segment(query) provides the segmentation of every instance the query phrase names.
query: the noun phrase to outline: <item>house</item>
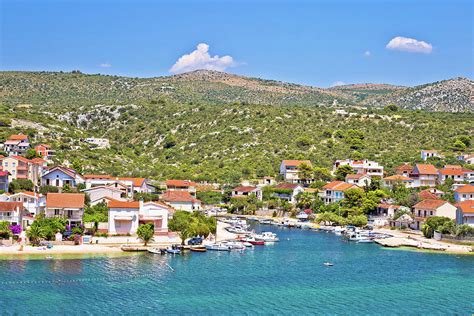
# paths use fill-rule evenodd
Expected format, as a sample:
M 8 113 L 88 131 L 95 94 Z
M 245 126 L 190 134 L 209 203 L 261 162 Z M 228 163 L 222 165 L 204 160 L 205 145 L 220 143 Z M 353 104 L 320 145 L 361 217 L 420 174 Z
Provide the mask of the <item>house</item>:
M 24 227 L 22 221 L 23 221 L 23 217 L 25 214 L 23 203 L 19 202 L 0 202 L 0 222 L 5 221 L 9 223 L 9 225 L 22 225 L 22 227 Z
M 89 147 L 94 148 L 101 149 L 105 149 L 110 147 L 110 144 L 109 139 L 103 138 L 87 138 L 83 140 L 85 141 L 85 142 L 90 144 L 91 146 Z
M 161 195 L 161 200 L 168 204 L 173 208 L 177 210 L 181 210 L 190 212 L 202 209 L 201 208 L 201 201 L 192 196 L 189 192 L 185 191 L 168 191 Z
M 42 194 L 34 192 L 23 191 L 9 196 L 9 201 L 14 202 L 19 202 L 23 203 L 24 209 L 30 214 L 35 216 L 44 210 L 46 205 L 46 198 Z
M 446 193 L 443 191 L 435 188 L 432 188 L 424 190 L 427 191 L 434 195 L 438 198 L 440 198 Z
M 415 216 L 413 224 L 410 227 L 419 231 L 427 218 L 434 216 L 442 216 L 450 218 L 454 220 L 456 219 L 456 214 L 457 208 L 453 205 L 446 201 L 438 199 L 427 199 L 418 203 L 413 206 L 413 215 Z
M 15 155 L 12 155 L 7 157 L 1 157 L 0 159 L 1 163 L 0 170 L 5 171 L 9 173 L 8 182 L 17 179 L 28 179 L 32 181 L 35 185 L 39 183 L 40 177 L 46 165 L 46 163 L 43 159 L 37 158 L 30 160 L 24 157 Z
M 100 186 L 106 186 L 111 184 L 115 182 L 115 181 L 112 176 L 108 175 L 84 174 L 86 175 L 83 175 L 86 190 L 87 189 L 89 189 L 93 187 Z
M 393 227 L 403 228 L 407 228 L 412 226 L 414 222 L 414 220 L 410 215 L 405 213 L 396 219 L 394 219 L 390 220 L 390 226 Z
M 310 182 L 313 180 L 311 179 L 300 179 L 299 174 L 298 175 L 299 169 L 297 168 L 301 165 L 305 165 L 304 164 L 309 166 L 312 167 L 311 161 L 307 160 L 284 160 L 281 162 L 280 169 L 280 173 L 283 177 L 284 181 L 292 183 L 301 183 L 305 181 Z
M 196 183 L 188 180 L 167 180 L 166 183 L 166 189 L 170 191 L 185 191 L 189 192 L 192 196 L 196 196 Z
M 7 192 L 8 192 L 8 188 L 9 182 L 8 180 L 9 176 L 9 172 L 7 171 L 0 171 L 0 191 Z
M 82 175 L 81 175 L 73 169 L 61 166 L 56 166 L 46 171 L 41 177 L 41 184 L 42 186 L 46 185 L 61 188 L 66 185 L 72 188 L 76 188 L 80 183 L 86 182 Z
M 34 147 L 34 148 L 37 154 L 46 160 L 51 160 L 53 157 L 55 153 L 55 151 L 51 149 L 51 146 L 47 144 L 41 144 Z
M 371 181 L 371 177 L 368 175 L 363 173 L 359 173 L 357 174 L 348 174 L 345 179 L 347 183 L 353 184 L 356 185 L 361 186 L 361 187 L 370 185 Z
M 410 176 L 414 181 L 413 183 L 413 187 L 421 187 L 426 186 L 433 187 L 436 185 L 438 178 L 438 170 L 431 164 L 416 164 L 411 173 Z
M 275 185 L 276 183 L 275 179 L 272 177 L 268 176 L 264 176 L 262 180 L 261 179 L 260 184 L 264 186 L 271 185 Z
M 17 135 L 11 135 L 4 143 L 4 145 L 3 150 L 10 155 L 24 155 L 30 147 L 30 144 L 27 135 L 19 134 Z
M 461 202 L 469 200 L 474 200 L 474 186 L 469 184 L 468 184 L 461 186 L 454 190 L 454 198 L 456 202 Z
M 347 189 L 359 188 L 359 187 L 353 184 L 348 183 L 341 181 L 333 181 L 329 183 L 322 187 L 323 192 L 319 194 L 323 200 L 325 204 L 335 203 L 340 201 L 345 198 L 344 197 L 344 191 L 349 190 Z
M 239 186 L 237 187 L 232 189 L 231 196 L 234 197 L 244 197 L 249 196 L 252 194 L 254 194 L 258 200 L 262 200 L 262 191 L 260 188 L 252 186 Z
M 120 177 L 115 179 L 119 181 L 119 182 L 123 184 L 131 190 L 131 194 L 133 197 L 133 193 L 152 193 L 156 191 L 156 188 L 152 185 L 150 184 L 148 179 L 144 178 L 134 178 L 124 177 Z
M 379 204 L 378 204 L 376 209 L 375 211 L 375 215 L 393 218 L 395 214 L 398 210 L 401 210 L 406 209 L 407 211 L 411 210 L 408 208 L 403 206 L 385 203 L 381 203 Z
M 304 188 L 300 185 L 296 183 L 282 183 L 277 185 L 276 185 L 273 190 L 273 194 L 274 196 L 287 201 L 293 204 L 296 204 L 297 200 L 296 199 L 297 195 L 304 192 Z
M 384 167 L 380 165 L 376 162 L 368 160 L 355 160 L 347 159 L 345 160 L 336 160 L 333 166 L 333 173 L 335 173 L 338 167 L 345 165 L 349 165 L 357 174 L 366 174 L 371 177 L 378 177 L 383 178 Z
M 110 200 L 126 201 L 126 194 L 122 189 L 107 186 L 95 186 L 81 191 L 89 195 L 90 199 L 90 204 L 95 205 L 102 202 L 106 202 Z
M 456 184 L 463 183 L 465 180 L 465 170 L 459 165 L 447 165 L 442 169 L 438 170 L 439 175 L 438 179 L 439 183 L 444 184 L 446 180 L 450 179 L 451 180 Z
M 50 218 L 55 217 L 62 217 L 67 218 L 68 224 L 73 226 L 81 224 L 84 212 L 85 194 L 81 193 L 48 193 L 46 199 L 45 216 Z
M 431 190 L 425 189 L 427 190 L 423 190 L 417 193 L 417 195 L 420 200 L 435 199 L 440 199 L 440 197 L 437 197 L 439 196 L 433 193 L 429 191 Z
M 400 184 L 406 187 L 406 188 L 410 188 L 414 186 L 413 185 L 414 180 L 410 178 L 403 175 L 395 174 L 397 175 L 394 175 L 383 178 L 382 184 L 384 187 L 391 188 L 396 184 Z
M 421 158 L 424 162 L 425 161 L 430 158 L 441 158 L 441 155 L 435 150 L 421 150 Z
M 128 234 L 132 235 L 136 233 L 139 225 L 147 223 L 153 223 L 155 235 L 168 235 L 168 219 L 169 215 L 173 210 L 166 204 L 159 202 L 127 201 L 117 201 L 113 200 L 108 203 L 108 228 L 109 234 Z
M 464 158 L 464 162 L 467 164 L 469 164 L 474 165 L 474 155 L 468 155 Z
M 411 172 L 412 172 L 413 168 L 411 165 L 407 164 L 404 164 L 395 168 L 395 173 L 396 175 L 400 175 L 405 177 L 409 177 Z
M 456 216 L 456 220 L 457 224 L 461 225 L 462 224 L 466 224 L 472 227 L 474 227 L 474 200 L 466 200 L 457 204 L 456 203 L 457 209 Z

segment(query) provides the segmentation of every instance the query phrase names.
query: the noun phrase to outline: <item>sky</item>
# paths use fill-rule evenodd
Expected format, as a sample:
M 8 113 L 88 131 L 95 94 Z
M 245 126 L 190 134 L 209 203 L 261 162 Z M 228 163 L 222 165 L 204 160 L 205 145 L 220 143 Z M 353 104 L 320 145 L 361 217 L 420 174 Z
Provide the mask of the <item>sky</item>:
M 45 71 L 64 71 L 79 70 L 85 73 L 97 73 L 135 77 L 150 77 L 170 75 L 197 69 L 212 69 L 248 76 L 285 81 L 323 87 L 353 83 L 386 83 L 411 86 L 460 76 L 474 79 L 474 1 L 470 0 L 396 0 L 386 1 L 382 0 L 282 1 L 236 0 L 197 1 L 183 0 L 162 1 L 84 0 L 80 1 L 22 0 L 0 0 L 0 70 Z

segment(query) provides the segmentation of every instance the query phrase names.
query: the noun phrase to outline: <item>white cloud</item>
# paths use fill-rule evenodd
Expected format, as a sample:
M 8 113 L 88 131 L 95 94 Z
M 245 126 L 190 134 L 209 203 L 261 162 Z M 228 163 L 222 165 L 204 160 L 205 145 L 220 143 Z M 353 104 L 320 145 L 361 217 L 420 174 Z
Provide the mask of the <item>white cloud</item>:
M 342 81 L 337 81 L 333 83 L 332 82 L 331 87 L 334 87 L 339 86 L 346 85 L 346 83 Z
M 109 68 L 113 66 L 109 63 L 107 62 L 106 62 L 105 63 L 101 63 L 99 66 L 102 68 Z
M 418 53 L 430 54 L 432 51 L 432 45 L 424 41 L 420 41 L 416 39 L 403 37 L 402 36 L 398 36 L 390 40 L 390 41 L 386 46 L 387 49 L 407 52 Z
M 371 56 L 371 52 L 369 51 L 365 51 L 364 54 L 365 57 L 370 57 Z
M 236 66 L 237 64 L 232 57 L 227 55 L 220 57 L 218 55 L 212 56 L 208 53 L 209 45 L 204 43 L 200 43 L 194 51 L 188 54 L 181 56 L 171 68 L 169 71 L 172 73 L 181 73 L 201 69 L 221 71 L 225 71 L 227 68 Z

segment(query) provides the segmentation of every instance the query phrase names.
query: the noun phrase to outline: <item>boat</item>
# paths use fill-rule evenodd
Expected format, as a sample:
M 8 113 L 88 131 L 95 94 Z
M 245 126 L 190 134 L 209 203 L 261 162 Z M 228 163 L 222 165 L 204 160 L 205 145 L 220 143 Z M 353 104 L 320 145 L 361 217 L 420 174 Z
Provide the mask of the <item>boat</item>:
M 324 262 L 323 265 L 328 266 L 332 266 L 335 264 L 328 262 Z
M 243 237 L 242 241 L 248 243 L 250 243 L 252 245 L 263 245 L 266 243 L 262 240 L 258 240 L 258 242 L 254 237 L 250 236 L 248 236 L 244 238 Z
M 230 251 L 231 249 L 230 247 L 225 244 L 221 243 L 216 243 L 218 244 L 210 244 L 205 246 L 205 247 L 207 250 L 218 251 Z
M 374 242 L 373 239 L 369 238 L 361 238 L 356 241 L 359 243 L 372 243 Z
M 205 252 L 207 251 L 206 247 L 202 246 L 197 246 L 199 247 L 192 247 L 191 246 L 190 251 L 197 252 Z
M 242 242 L 234 241 L 230 241 L 225 243 L 226 246 L 230 247 L 231 250 L 245 250 L 246 248 L 247 247 L 243 245 Z
M 257 241 L 260 240 L 266 242 L 278 242 L 279 240 L 279 239 L 275 233 L 269 232 L 262 232 L 261 234 L 257 234 L 253 236 Z
M 163 253 L 162 249 L 158 248 L 149 248 L 146 250 L 150 253 L 155 254 L 163 254 Z
M 177 245 L 173 245 L 171 246 L 167 248 L 166 247 L 166 252 L 172 254 L 180 254 L 181 252 L 181 251 Z
M 246 241 L 242 242 L 242 246 L 243 245 L 246 247 L 254 247 L 252 246 L 254 245 L 249 242 L 244 242 Z

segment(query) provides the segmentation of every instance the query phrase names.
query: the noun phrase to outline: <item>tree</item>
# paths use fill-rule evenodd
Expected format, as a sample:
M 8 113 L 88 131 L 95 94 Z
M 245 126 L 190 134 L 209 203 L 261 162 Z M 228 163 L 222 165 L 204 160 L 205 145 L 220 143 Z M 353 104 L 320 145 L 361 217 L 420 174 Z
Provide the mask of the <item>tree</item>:
M 40 158 L 41 158 L 41 155 L 38 154 L 35 149 L 28 149 L 25 155 L 25 158 L 29 159 Z
M 173 218 L 169 221 L 168 226 L 171 231 L 179 232 L 178 233 L 178 234 L 180 238 L 183 245 L 184 245 L 186 239 L 192 236 L 193 233 L 191 229 L 191 213 L 184 211 L 177 211 L 173 214 Z
M 33 191 L 34 185 L 32 181 L 28 179 L 16 179 L 9 183 L 9 192 L 16 193 L 16 192 L 25 191 Z
M 33 225 L 29 227 L 29 228 L 26 232 L 26 234 L 29 239 L 31 244 L 35 246 L 38 245 L 39 245 L 41 239 L 45 238 L 44 228 L 39 225 Z
M 384 107 L 386 108 L 383 108 L 387 111 L 393 112 L 397 112 L 398 110 L 398 106 L 394 104 L 390 104 Z
M 422 231 L 423 235 L 427 238 L 432 238 L 433 236 L 435 231 L 444 230 L 445 230 L 452 225 L 448 222 L 453 222 L 450 218 L 441 216 L 433 216 L 428 218 L 422 227 Z
M 348 165 L 341 165 L 336 169 L 335 176 L 336 180 L 343 181 L 344 181 L 347 174 L 351 174 L 355 172 L 354 171 L 352 167 Z
M 311 144 L 311 139 L 305 136 L 301 136 L 296 139 L 296 144 L 299 149 L 303 150 L 307 150 Z
M 222 193 L 213 191 L 202 191 L 197 193 L 197 198 L 207 205 L 213 205 L 217 204 L 222 203 L 223 197 Z
M 144 242 L 144 246 L 147 246 L 148 242 L 153 240 L 154 232 L 154 225 L 150 223 L 145 223 L 147 224 L 142 224 L 138 227 L 137 232 L 137 236 Z
M 109 210 L 107 205 L 104 201 L 95 205 L 85 207 L 83 221 L 86 222 L 94 222 L 92 223 L 107 222 L 108 220 L 108 210 Z
M 310 165 L 306 163 L 302 163 L 298 165 L 298 176 L 301 180 L 305 182 L 310 179 L 311 179 L 313 175 L 313 171 Z
M 9 222 L 5 221 L 1 221 L 0 224 L 0 238 L 8 239 L 8 238 L 12 236 L 12 233 L 9 227 Z
M 317 180 L 326 181 L 330 181 L 332 178 L 332 176 L 330 172 L 327 168 L 317 167 L 316 166 L 313 170 L 314 179 Z
M 301 192 L 303 193 L 299 193 L 296 197 L 297 201 L 297 206 L 301 208 L 306 209 L 311 207 L 316 197 L 314 194 L 307 192 Z
M 456 151 L 464 151 L 466 148 L 465 142 L 464 144 L 461 140 L 456 140 L 453 145 L 453 150 Z

